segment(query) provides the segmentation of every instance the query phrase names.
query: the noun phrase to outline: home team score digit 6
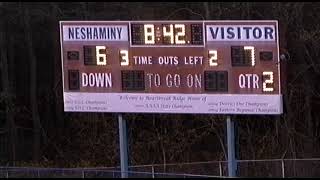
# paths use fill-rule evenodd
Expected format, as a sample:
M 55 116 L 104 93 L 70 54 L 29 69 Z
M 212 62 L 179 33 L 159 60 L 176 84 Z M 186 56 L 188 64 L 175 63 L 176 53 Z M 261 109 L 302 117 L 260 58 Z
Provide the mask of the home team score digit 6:
M 96 57 L 95 57 L 97 66 L 98 65 L 107 65 L 107 56 L 106 52 L 107 48 L 106 46 L 95 46 Z M 128 50 L 120 50 L 119 53 L 120 65 L 123 66 L 128 66 L 129 64 L 129 55 Z

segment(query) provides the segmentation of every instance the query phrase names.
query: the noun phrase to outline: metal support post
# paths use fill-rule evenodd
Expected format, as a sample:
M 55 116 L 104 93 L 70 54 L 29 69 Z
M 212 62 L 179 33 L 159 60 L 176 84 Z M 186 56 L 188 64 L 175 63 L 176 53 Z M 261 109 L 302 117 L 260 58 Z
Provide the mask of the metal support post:
M 227 141 L 228 159 L 228 176 L 231 177 L 236 177 L 237 164 L 236 160 L 235 143 L 235 125 L 233 120 L 232 120 L 230 116 L 227 116 Z
M 120 148 L 120 155 L 121 173 L 121 177 L 124 178 L 128 178 L 128 146 L 127 133 L 126 120 L 125 120 L 122 118 L 122 114 L 120 114 L 118 115 L 119 129 L 119 136 L 120 144 L 119 142 Z

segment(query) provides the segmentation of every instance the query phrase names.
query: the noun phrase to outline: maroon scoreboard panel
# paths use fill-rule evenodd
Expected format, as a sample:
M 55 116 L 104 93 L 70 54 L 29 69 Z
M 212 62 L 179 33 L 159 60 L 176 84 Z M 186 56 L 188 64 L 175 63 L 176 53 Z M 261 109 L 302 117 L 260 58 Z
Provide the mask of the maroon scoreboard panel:
M 267 20 L 263 21 L 60 21 L 60 34 L 64 100 L 64 110 L 68 112 L 111 112 L 134 113 L 189 113 L 212 114 L 281 114 L 283 110 L 280 75 L 278 26 L 278 22 L 274 20 Z

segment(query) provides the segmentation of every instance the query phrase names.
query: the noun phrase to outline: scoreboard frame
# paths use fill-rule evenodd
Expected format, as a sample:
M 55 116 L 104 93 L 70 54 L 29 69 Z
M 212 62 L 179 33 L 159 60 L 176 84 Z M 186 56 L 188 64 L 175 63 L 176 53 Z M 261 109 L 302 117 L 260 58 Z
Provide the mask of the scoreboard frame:
M 180 20 L 171 21 L 161 20 L 154 21 L 60 21 L 60 35 L 63 85 L 64 101 L 64 110 L 70 112 L 113 112 L 130 113 L 134 112 L 139 113 L 188 113 L 211 114 L 261 114 L 278 115 L 283 113 L 281 87 L 279 47 L 279 33 L 277 20 Z M 239 26 L 244 24 L 249 26 L 256 25 L 274 24 L 275 36 L 275 42 L 276 50 L 272 60 L 276 59 L 277 74 L 276 93 L 267 94 L 249 93 L 245 93 L 241 92 L 237 93 L 207 93 L 203 90 L 196 93 L 180 91 L 177 89 L 173 92 L 154 92 L 150 89 L 148 92 L 108 91 L 93 91 L 86 89 L 85 91 L 71 92 L 65 89 L 65 70 L 69 66 L 65 64 L 65 45 L 63 33 L 63 28 L 64 24 L 71 25 L 95 25 L 102 24 L 120 26 L 127 24 L 128 52 L 130 48 L 137 49 L 146 48 L 151 50 L 158 49 L 164 49 L 168 48 L 189 50 L 192 48 L 201 48 L 206 49 L 208 46 L 208 31 L 206 26 L 210 26 L 210 23 L 221 24 L 234 24 Z M 202 35 L 203 45 L 132 45 L 131 24 L 156 24 L 163 23 L 167 24 L 184 23 L 195 23 L 193 22 L 202 23 Z M 87 41 L 76 41 L 71 43 L 77 46 L 88 45 Z M 138 102 L 134 107 L 127 106 L 120 108 L 112 108 L 124 104 L 130 104 Z M 134 66 L 123 70 L 143 70 L 144 67 L 135 68 Z M 266 42 L 257 40 L 250 44 L 263 44 Z M 96 46 L 107 43 L 103 41 L 97 41 Z M 238 41 L 242 43 L 235 44 L 245 45 L 248 42 L 242 41 Z M 227 46 L 231 46 L 229 42 L 221 42 Z M 262 96 L 268 97 L 263 100 L 257 100 Z M 89 44 L 94 46 L 94 40 L 90 40 Z M 101 99 L 110 96 L 102 102 L 96 100 Z M 132 62 L 132 53 L 128 58 Z M 232 76 L 230 72 L 227 84 Z M 144 75 L 144 80 L 148 80 L 148 77 Z M 163 100 L 165 95 L 169 100 Z M 200 66 L 204 71 L 209 70 Z M 174 105 L 168 108 L 171 104 L 178 102 Z M 213 109 L 211 103 L 215 104 Z M 228 61 L 227 58 L 222 61 Z M 146 98 L 149 96 L 155 98 Z M 187 102 L 189 98 L 191 102 Z M 119 86 L 119 81 L 116 81 Z M 199 109 L 206 109 L 205 111 Z

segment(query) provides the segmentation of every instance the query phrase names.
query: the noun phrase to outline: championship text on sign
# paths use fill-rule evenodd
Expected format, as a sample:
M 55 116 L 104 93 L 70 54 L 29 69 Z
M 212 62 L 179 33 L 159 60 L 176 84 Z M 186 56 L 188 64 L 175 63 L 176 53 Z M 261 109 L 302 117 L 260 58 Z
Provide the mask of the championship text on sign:
M 213 114 L 281 114 L 283 110 L 280 77 L 278 21 L 268 21 L 60 21 L 60 33 L 64 98 L 64 110 L 70 112 L 103 112 L 158 113 L 190 113 Z

